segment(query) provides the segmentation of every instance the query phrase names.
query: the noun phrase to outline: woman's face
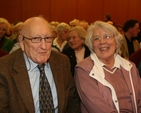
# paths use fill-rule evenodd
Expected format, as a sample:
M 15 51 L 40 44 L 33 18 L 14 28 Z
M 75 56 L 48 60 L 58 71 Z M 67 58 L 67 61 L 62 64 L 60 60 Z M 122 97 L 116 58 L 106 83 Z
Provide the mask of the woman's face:
M 7 25 L 5 23 L 1 23 L 0 26 L 0 40 L 4 35 L 5 37 L 5 35 L 7 31 Z
M 106 61 L 113 60 L 115 51 L 116 51 L 117 45 L 116 41 L 113 34 L 110 34 L 104 30 L 100 28 L 98 29 L 96 29 L 93 34 L 93 47 L 94 51 L 100 60 L 105 63 Z
M 85 41 L 81 39 L 76 31 L 71 31 L 70 33 L 69 31 L 69 36 L 68 41 L 70 45 L 71 48 L 77 51 L 81 50 L 83 46 L 84 42 Z

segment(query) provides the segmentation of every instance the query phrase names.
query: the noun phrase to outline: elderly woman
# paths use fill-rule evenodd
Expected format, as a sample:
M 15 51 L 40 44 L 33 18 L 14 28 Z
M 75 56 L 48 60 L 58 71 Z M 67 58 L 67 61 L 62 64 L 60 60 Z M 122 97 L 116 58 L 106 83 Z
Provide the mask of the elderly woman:
M 89 56 L 90 55 L 90 51 L 86 45 L 85 44 L 86 32 L 83 27 L 79 26 L 77 26 L 73 27 L 73 28 L 69 30 L 69 35 L 68 42 L 70 46 L 71 47 L 69 47 L 65 50 L 61 53 L 63 53 L 68 56 L 69 60 L 70 58 L 71 70 L 73 77 L 74 75 L 74 71 L 76 64 L 83 60 L 85 58 Z
M 70 27 L 67 23 L 63 22 L 59 24 L 58 24 L 56 28 L 57 37 L 53 40 L 52 49 L 56 51 L 61 52 L 70 46 L 69 45 L 67 42 L 68 34 L 68 30 L 69 32 Z
M 6 35 L 9 29 L 10 24 L 9 23 L 5 18 L 0 18 L 0 49 L 1 49 L 7 52 L 11 52 L 10 51 L 12 48 L 14 44 L 13 41 L 7 38 L 6 39 Z
M 119 52 L 122 40 L 121 35 L 114 26 L 111 25 L 101 21 L 96 21 L 95 23 L 91 25 L 88 29 L 88 36 L 86 39 L 87 45 L 88 45 L 91 52 L 90 57 L 88 57 L 81 62 L 77 64 L 76 69 L 75 67 L 76 74 L 75 72 L 75 77 L 77 89 L 82 103 L 81 102 L 81 107 L 82 113 L 137 113 L 141 112 L 141 100 L 140 102 L 141 96 L 141 83 L 138 72 L 135 65 L 132 63 L 122 58 L 118 53 Z

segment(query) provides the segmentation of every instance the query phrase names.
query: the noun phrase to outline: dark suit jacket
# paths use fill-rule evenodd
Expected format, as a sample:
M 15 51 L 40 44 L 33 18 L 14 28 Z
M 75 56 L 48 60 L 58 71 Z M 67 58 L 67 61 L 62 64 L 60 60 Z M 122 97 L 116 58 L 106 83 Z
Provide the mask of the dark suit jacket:
M 0 58 L 0 113 L 9 113 L 7 112 L 14 113 L 35 113 L 34 106 L 33 98 L 28 75 L 22 51 L 20 49 L 4 57 Z M 70 71 L 70 67 L 69 60 L 66 56 L 61 54 L 62 53 L 52 51 L 49 61 L 54 78 L 57 90 L 58 100 L 58 109 L 59 113 L 79 113 L 80 111 L 79 104 L 79 100 L 76 89 L 74 81 Z
M 77 63 L 74 49 L 73 49 L 70 47 L 69 47 L 63 51 L 61 52 L 66 55 L 67 55 L 70 61 L 71 67 L 71 72 L 74 77 L 75 70 L 74 72 L 74 70 Z M 90 55 L 90 51 L 86 45 L 84 46 L 85 48 L 84 58 L 88 57 Z

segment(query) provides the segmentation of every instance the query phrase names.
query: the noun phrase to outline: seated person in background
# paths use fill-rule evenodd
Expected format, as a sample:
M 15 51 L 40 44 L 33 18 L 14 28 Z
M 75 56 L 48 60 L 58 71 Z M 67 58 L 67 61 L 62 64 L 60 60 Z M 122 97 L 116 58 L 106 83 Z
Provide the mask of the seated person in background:
M 80 21 L 77 19 L 75 19 L 71 21 L 70 20 L 69 24 L 71 28 L 76 27 L 74 26 L 79 26 L 80 25 Z
M 111 25 L 105 22 L 100 21 L 96 21 L 95 23 L 91 25 L 88 29 L 87 35 L 86 42 L 91 52 L 90 57 L 88 57 L 81 62 L 76 65 L 75 72 L 75 80 L 77 88 L 78 93 L 82 103 L 81 104 L 81 109 L 82 113 L 140 113 L 141 111 L 141 80 L 138 73 L 136 66 L 131 62 L 121 57 L 118 53 L 119 52 L 122 41 L 122 36 L 113 25 Z
M 57 36 L 56 28 L 59 24 L 59 22 L 57 21 L 51 21 L 50 24 L 52 28 L 53 32 L 53 38 L 55 39 Z
M 69 32 L 70 26 L 66 23 L 63 22 L 59 24 L 56 28 L 57 36 L 53 41 L 52 49 L 57 51 L 60 52 L 61 52 L 69 46 L 67 42 L 68 34 L 68 30 Z
M 52 21 L 51 20 L 50 25 L 55 27 L 56 29 L 57 25 L 59 25 L 59 22 L 57 21 Z
M 137 37 L 136 38 L 140 44 L 140 49 L 141 47 L 141 21 L 139 24 L 140 32 L 139 32 Z
M 80 26 L 82 26 L 87 32 L 87 30 L 89 26 L 88 22 L 84 21 L 80 21 Z
M 6 34 L 5 37 L 13 41 L 15 38 L 15 36 L 13 32 L 14 28 L 14 24 L 13 23 L 9 23 L 8 21 L 8 26 L 9 26 Z
M 123 27 L 120 25 L 115 25 L 115 26 L 119 32 L 123 35 L 124 33 Z
M 52 35 L 54 41 L 55 37 L 56 39 L 57 37 L 56 27 L 52 25 L 51 26 L 52 30 L 53 34 L 52 32 L 53 36 Z
M 8 52 L 9 53 L 12 48 L 14 44 L 13 41 L 7 38 L 6 37 L 7 32 L 9 28 L 9 22 L 4 18 L 0 18 L 0 48 L 3 49 L 3 50 Z
M 112 18 L 110 14 L 109 13 L 105 13 L 107 14 L 104 14 L 104 18 L 105 22 L 107 22 L 109 24 L 114 25 L 115 24 L 112 20 Z
M 13 47 L 9 53 L 11 53 L 16 50 L 20 48 L 20 43 L 19 45 L 18 37 L 22 28 L 23 24 L 23 22 L 18 22 L 14 27 L 13 33 L 15 34 L 15 40 L 14 41 L 15 43 Z
M 0 57 L 4 56 L 8 54 L 9 53 L 1 49 L 0 50 Z
M 23 22 L 19 22 L 14 26 L 13 33 L 15 35 L 15 39 L 14 40 L 13 39 L 14 43 L 18 42 L 18 37 L 20 32 L 22 28 Z
M 22 29 L 19 36 L 19 41 L 21 48 L 8 55 L 4 57 L 0 58 L 0 113 L 80 113 L 79 101 L 80 101 L 76 90 L 75 83 L 70 71 L 70 66 L 69 59 L 64 55 L 60 53 L 55 51 L 51 51 L 52 41 L 53 41 L 52 34 L 52 30 L 49 24 L 44 18 L 40 17 L 31 17 L 24 22 Z
M 76 26 L 71 29 L 69 31 L 68 44 L 69 42 L 70 47 L 69 47 L 65 50 L 61 53 L 63 53 L 68 56 L 69 60 L 70 58 L 71 70 L 73 77 L 74 75 L 74 69 L 77 63 L 78 63 L 84 59 L 85 58 L 89 56 L 90 54 L 90 52 L 88 48 L 85 44 L 86 35 L 86 31 L 82 28 L 84 27 L 78 26 Z
M 123 27 L 124 33 L 122 39 L 123 37 L 123 42 L 121 47 L 121 51 L 123 56 L 125 59 L 129 59 L 130 55 L 132 54 L 140 48 L 139 43 L 135 38 L 136 36 L 137 38 L 137 36 L 140 31 L 139 26 L 139 22 L 137 20 L 131 19 L 132 20 L 128 20 L 125 22 Z

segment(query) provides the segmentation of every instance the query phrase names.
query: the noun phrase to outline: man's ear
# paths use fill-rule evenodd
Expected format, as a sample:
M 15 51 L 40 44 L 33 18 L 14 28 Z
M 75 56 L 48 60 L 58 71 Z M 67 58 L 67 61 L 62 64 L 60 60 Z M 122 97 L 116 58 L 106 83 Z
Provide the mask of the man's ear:
M 21 35 L 19 35 L 18 38 L 19 42 L 23 41 L 24 39 L 25 38 Z
M 21 35 L 19 35 L 18 40 L 19 40 L 20 46 L 23 52 L 24 50 L 24 37 Z

